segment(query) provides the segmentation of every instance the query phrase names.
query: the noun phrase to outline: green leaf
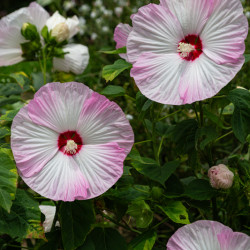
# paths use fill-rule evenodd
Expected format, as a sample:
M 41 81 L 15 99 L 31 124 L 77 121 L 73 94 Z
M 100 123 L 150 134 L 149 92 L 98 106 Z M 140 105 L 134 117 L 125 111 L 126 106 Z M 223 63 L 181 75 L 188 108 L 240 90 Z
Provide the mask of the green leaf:
M 19 111 L 19 109 L 15 110 L 12 110 L 6 111 L 6 113 L 0 117 L 0 120 L 5 121 L 12 121 L 16 115 Z
M 107 81 L 105 82 L 111 81 L 115 78 L 122 72 L 127 69 L 128 69 L 132 68 L 132 64 L 129 63 L 124 60 L 120 59 L 119 59 L 112 65 L 108 65 L 104 67 L 102 73 L 102 77 Z
M 149 186 L 139 185 L 134 185 L 134 186 L 116 189 L 109 189 L 104 195 L 111 199 L 117 199 L 122 202 L 128 203 L 129 202 L 142 200 L 147 199 L 150 197 L 150 188 Z
M 153 247 L 155 243 L 157 237 L 157 233 L 154 231 L 148 231 L 140 235 L 131 241 L 129 245 L 129 250 L 151 250 Z
M 208 200 L 212 198 L 216 193 L 216 192 L 211 186 L 207 180 L 200 179 L 196 179 L 196 180 L 191 181 L 188 186 L 187 186 L 184 194 L 189 197 L 195 200 Z
M 17 189 L 16 198 L 11 209 L 10 213 L 8 213 L 2 209 L 0 209 L 0 234 L 7 234 L 18 241 L 20 241 L 25 238 L 35 238 L 40 239 L 45 238 L 43 228 L 41 222 L 41 213 L 39 207 L 39 203 L 31 198 L 24 190 Z
M 10 129 L 6 127 L 1 127 L 0 130 L 0 138 L 3 138 L 10 135 Z
M 232 125 L 233 131 L 236 137 L 240 142 L 244 143 L 246 140 L 247 135 L 250 134 L 250 93 L 248 90 L 240 89 L 235 89 L 231 91 L 230 91 L 227 97 L 234 105 L 235 107 L 234 112 L 232 118 Z
M 95 215 L 92 202 L 85 200 L 85 201 L 63 202 L 60 208 L 60 223 L 62 231 L 62 239 L 65 250 L 69 250 L 74 249 L 82 245 L 85 239 L 91 228 L 91 226 L 95 221 Z
M 203 128 L 198 128 L 196 132 L 196 149 L 198 149 L 198 147 L 202 150 L 206 149 L 205 148 L 209 143 L 214 141 L 218 136 L 218 135 L 215 129 L 211 127 L 201 127 Z
M 91 231 L 91 232 L 87 238 L 85 244 L 77 250 L 127 250 L 127 245 L 125 240 L 117 231 L 117 230 L 110 228 L 102 228 L 98 227 Z
M 211 121 L 215 124 L 222 128 L 223 129 L 227 130 L 231 128 L 232 127 L 228 127 L 224 126 L 223 122 L 218 116 L 213 113 L 208 111 L 209 110 L 204 109 L 204 115 Z
M 101 91 L 101 95 L 102 94 L 109 97 L 113 97 L 124 96 L 125 94 L 125 89 L 122 87 L 120 86 L 110 85 L 108 86 Z
M 123 54 L 127 52 L 126 50 L 126 46 L 123 47 L 115 50 L 109 51 L 102 50 L 100 51 L 99 52 L 107 54 Z
M 13 95 L 8 97 L 2 96 L 0 96 L 0 106 L 4 106 L 4 105 L 16 103 L 16 102 L 21 101 L 21 100 L 20 96 L 17 96 Z
M 188 216 L 188 214 L 186 208 L 182 203 L 181 201 L 171 201 L 166 205 L 168 206 L 162 207 L 163 206 L 158 206 L 173 222 L 183 224 L 189 224 L 190 222 Z
M 136 221 L 136 226 L 139 228 L 147 228 L 151 223 L 153 219 L 153 213 L 150 208 L 148 204 L 144 201 L 136 201 L 129 205 L 127 212 L 130 216 L 134 217 Z
M 165 182 L 176 169 L 179 165 L 179 162 L 175 161 L 169 162 L 165 164 L 164 165 L 163 167 L 159 166 L 155 161 L 149 158 L 141 158 L 142 160 L 141 162 L 133 161 L 131 163 L 134 168 L 140 173 L 146 176 L 151 179 L 160 183 L 164 186 L 164 184 Z
M 10 212 L 10 207 L 11 209 L 12 202 L 15 198 L 16 189 L 17 185 L 17 179 L 18 177 L 16 167 L 13 161 L 7 153 L 2 150 L 0 152 L 0 206 L 6 210 L 8 212 Z
M 249 62 L 250 60 L 250 54 L 244 54 L 245 59 L 245 63 Z

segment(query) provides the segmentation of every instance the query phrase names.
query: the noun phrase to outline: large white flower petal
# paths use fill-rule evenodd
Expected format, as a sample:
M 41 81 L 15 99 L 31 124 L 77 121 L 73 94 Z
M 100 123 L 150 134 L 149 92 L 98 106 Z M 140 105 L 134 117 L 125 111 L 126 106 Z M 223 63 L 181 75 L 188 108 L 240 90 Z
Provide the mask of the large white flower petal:
M 84 145 L 82 149 L 78 154 L 74 155 L 76 161 L 80 167 L 84 177 L 85 177 L 89 184 L 89 188 L 87 194 L 87 199 L 93 198 L 102 194 L 107 191 L 110 187 L 114 185 L 121 176 L 123 172 L 123 162 L 126 156 L 125 150 L 119 147 L 117 143 L 108 143 L 101 145 Z
M 177 50 L 178 44 L 184 37 L 179 21 L 172 14 L 168 9 L 162 6 L 153 4 L 149 4 L 139 9 L 138 13 L 134 15 L 132 20 L 133 24 L 133 29 L 130 33 L 128 37 L 127 44 L 127 53 L 129 61 L 130 62 L 134 63 L 142 52 L 150 52 L 158 54 L 174 53 L 178 51 Z
M 63 49 L 64 52 L 68 52 L 64 56 L 64 58 L 60 58 L 54 57 L 53 60 L 53 66 L 55 70 L 67 72 L 72 72 L 76 74 L 81 74 L 87 66 L 89 61 L 89 54 L 88 49 L 86 46 L 79 44 L 67 44 Z
M 233 64 L 229 63 L 221 65 L 217 64 L 209 58 L 203 53 L 200 57 L 195 60 L 188 63 L 186 68 L 182 75 L 179 85 L 179 92 L 180 96 L 184 103 L 192 103 L 199 100 L 203 100 L 211 97 L 218 93 L 229 81 L 233 79 L 236 74 L 241 68 L 244 62 L 244 57 L 242 56 L 237 64 Z
M 228 63 L 237 63 L 240 59 L 245 50 L 245 46 L 244 41 L 247 35 L 248 31 L 248 22 L 246 17 L 243 13 L 242 3 L 238 0 L 214 0 L 215 4 L 214 9 L 212 14 L 208 20 L 200 36 L 203 44 L 203 51 L 210 59 L 219 64 Z
M 127 42 L 128 35 L 129 35 L 132 30 L 132 27 L 130 25 L 121 23 L 117 25 L 114 32 L 114 39 L 116 43 L 116 49 L 118 49 L 126 46 Z M 127 55 L 125 54 L 119 54 L 120 57 L 123 58 L 128 61 Z
M 183 30 L 184 36 L 189 35 L 199 35 L 199 34 L 202 30 L 206 22 L 211 14 L 214 7 L 214 0 L 161 0 L 161 5 L 169 9 L 178 19 L 180 23 Z
M 35 2 L 33 2 L 29 5 L 28 9 L 30 14 L 30 16 L 32 19 L 32 24 L 34 24 L 37 28 L 40 32 L 45 25 L 47 20 L 50 16 L 48 12 L 38 4 Z
M 229 228 L 220 223 L 215 221 L 209 221 L 203 220 L 205 221 L 197 221 L 191 224 L 183 226 L 176 231 L 169 240 L 167 244 L 167 250 L 221 250 L 220 245 L 218 241 L 217 236 L 222 230 L 233 231 Z
M 21 175 L 26 184 L 36 192 L 43 196 L 54 200 L 73 201 L 76 199 L 81 200 L 86 199 L 87 195 L 88 184 L 73 157 L 63 154 L 60 150 L 44 167 L 39 173 L 28 178 Z
M 34 124 L 28 115 L 28 110 L 27 106 L 20 110 L 18 114 L 14 118 L 11 129 L 11 145 L 17 166 L 22 175 L 28 177 L 32 176 L 39 172 L 50 159 L 55 155 L 58 150 L 57 143 L 58 138 L 58 134 L 51 130 L 51 129 Z
M 33 122 L 39 125 L 47 127 L 59 133 L 65 132 L 69 130 L 76 130 L 77 125 L 80 114 L 84 103 L 91 95 L 93 91 L 83 84 L 72 82 L 66 83 L 48 83 L 36 93 L 34 99 L 29 102 L 28 109 L 29 115 Z
M 167 54 L 159 55 L 151 53 L 143 53 L 136 62 L 131 70 L 131 76 L 134 78 L 137 85 L 140 90 L 145 96 L 154 101 L 166 104 L 180 105 L 184 103 L 183 102 L 179 95 L 178 88 L 178 84 L 180 80 L 181 75 L 188 61 L 183 60 L 178 54 Z
M 49 31 L 51 30 L 57 25 L 61 23 L 65 23 L 66 21 L 66 20 L 62 15 L 61 16 L 57 10 L 46 22 L 46 26 L 47 26 Z
M 243 233 L 237 232 L 233 232 L 229 230 L 224 230 L 226 231 L 222 231 L 219 235 L 218 233 L 217 237 L 220 244 L 221 249 L 219 250 L 249 250 L 250 244 L 250 237 L 247 235 Z
M 129 153 L 134 141 L 134 137 L 132 129 L 122 110 L 116 103 L 109 101 L 106 97 L 94 92 L 91 97 L 85 102 L 78 121 L 77 130 L 81 136 L 83 140 L 83 144 L 86 145 L 90 144 L 92 145 L 103 144 L 113 142 L 118 144 L 121 148 L 125 149 L 125 153 Z
M 72 18 L 67 18 L 66 23 L 68 26 L 70 32 L 69 36 L 69 40 L 71 38 L 78 33 L 80 29 L 79 26 L 79 20 L 77 16 L 73 16 Z

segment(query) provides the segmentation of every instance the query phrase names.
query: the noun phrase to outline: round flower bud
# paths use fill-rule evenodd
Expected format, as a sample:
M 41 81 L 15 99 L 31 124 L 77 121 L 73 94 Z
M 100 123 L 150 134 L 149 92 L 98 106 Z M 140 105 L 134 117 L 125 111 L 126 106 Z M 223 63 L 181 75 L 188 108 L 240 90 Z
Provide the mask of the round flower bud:
M 25 39 L 33 41 L 36 40 L 40 40 L 40 36 L 37 30 L 36 26 L 30 23 L 23 23 L 21 30 L 21 33 Z
M 224 164 L 219 164 L 218 166 L 214 166 L 209 169 L 208 174 L 209 179 L 210 177 L 210 182 L 212 187 L 218 189 L 222 188 L 223 189 L 227 189 L 231 187 L 233 183 L 234 175 Z
M 67 24 L 65 22 L 57 24 L 57 25 L 52 29 L 51 34 L 52 37 L 56 37 L 55 38 L 58 43 L 60 43 L 68 39 L 70 34 L 69 28 Z

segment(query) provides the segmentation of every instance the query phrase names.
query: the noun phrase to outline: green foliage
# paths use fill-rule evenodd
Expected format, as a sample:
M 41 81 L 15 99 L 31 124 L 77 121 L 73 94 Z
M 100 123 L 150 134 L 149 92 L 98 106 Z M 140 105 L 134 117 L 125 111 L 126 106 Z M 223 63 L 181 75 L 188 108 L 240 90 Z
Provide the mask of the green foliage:
M 16 198 L 13 203 L 10 213 L 7 212 L 0 208 L 0 234 L 7 234 L 19 241 L 26 238 L 33 238 L 40 239 L 45 238 L 43 228 L 41 224 L 40 218 L 41 214 L 39 207 L 39 203 L 31 198 L 31 196 L 25 191 L 17 188 L 16 194 Z
M 186 208 L 182 203 L 181 201 L 171 201 L 169 202 L 168 202 L 167 206 L 161 207 L 163 206 L 158 206 L 173 222 L 183 224 L 189 224 L 190 222 L 188 216 L 188 214 Z
M 151 223 L 153 219 L 153 213 L 150 208 L 148 204 L 144 201 L 136 201 L 129 205 L 127 212 L 130 216 L 134 217 L 136 221 L 136 226 L 139 228 L 147 228 Z
M 83 244 L 85 239 L 87 235 L 90 231 L 91 227 L 95 220 L 95 214 L 93 209 L 93 205 L 91 201 L 76 201 L 74 202 L 65 202 L 61 204 L 60 211 L 60 223 L 62 230 L 62 239 L 65 250 L 75 249 Z
M 133 66 L 132 65 L 124 60 L 120 59 L 119 59 L 112 65 L 108 65 L 103 68 L 102 75 L 106 82 L 114 80 L 120 73 L 127 69 L 129 69 Z
M 129 250 L 151 250 L 153 247 L 155 243 L 157 237 L 157 233 L 155 231 L 151 230 L 140 235 L 134 239 L 133 240 L 129 245 Z
M 121 54 L 126 53 L 126 47 L 123 47 L 115 50 L 109 51 L 102 50 L 100 51 L 101 53 L 110 54 Z
M 7 153 L 2 150 L 0 152 L 0 206 L 4 209 L 9 213 L 12 205 L 12 202 L 15 198 L 16 189 L 17 185 L 17 172 L 16 167 L 13 161 Z
M 109 97 L 113 97 L 124 96 L 125 94 L 125 89 L 123 87 L 119 86 L 110 85 L 108 86 L 101 91 L 101 94 L 106 96 Z

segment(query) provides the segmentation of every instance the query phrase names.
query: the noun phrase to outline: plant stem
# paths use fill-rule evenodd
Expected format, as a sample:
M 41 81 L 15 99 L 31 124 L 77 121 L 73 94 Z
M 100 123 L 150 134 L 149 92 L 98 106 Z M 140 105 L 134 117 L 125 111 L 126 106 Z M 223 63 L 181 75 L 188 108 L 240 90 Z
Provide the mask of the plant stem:
M 212 204 L 213 216 L 213 220 L 217 221 L 218 219 L 218 215 L 217 206 L 216 197 L 213 197 L 212 200 Z
M 168 220 L 168 218 L 163 219 L 161 222 L 160 222 L 152 227 L 151 229 L 155 229 L 156 228 Z
M 43 73 L 44 85 L 47 83 L 46 78 L 46 68 L 47 64 L 46 59 L 45 47 L 42 51 L 43 59 Z
M 202 103 L 200 100 L 199 104 L 200 112 L 200 124 L 202 128 L 204 121 L 203 110 Z
M 157 120 L 160 121 L 169 117 L 180 112 L 182 110 L 178 110 L 174 112 L 163 117 Z
M 196 115 L 196 118 L 199 125 L 200 123 L 200 122 L 198 114 L 196 107 L 196 103 L 193 103 L 192 105 Z
M 58 201 L 58 203 L 56 205 L 56 210 L 54 219 L 52 225 L 51 232 L 55 230 L 56 223 L 58 220 L 58 215 L 59 211 L 62 201 Z
M 231 131 L 227 133 L 216 139 L 215 142 L 216 142 L 229 135 L 233 133 L 233 131 Z
M 152 140 L 146 140 L 142 141 L 134 143 L 134 145 L 142 144 L 148 142 L 152 142 Z

